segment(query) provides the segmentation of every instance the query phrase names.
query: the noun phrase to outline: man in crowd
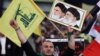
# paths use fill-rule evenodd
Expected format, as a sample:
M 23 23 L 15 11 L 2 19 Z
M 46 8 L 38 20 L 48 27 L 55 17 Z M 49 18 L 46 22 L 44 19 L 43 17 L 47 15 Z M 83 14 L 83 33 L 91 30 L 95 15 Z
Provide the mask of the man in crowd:
M 20 41 L 21 41 L 22 47 L 19 47 L 16 45 L 13 42 L 9 40 L 10 43 L 8 44 L 6 49 L 8 49 L 8 50 L 5 50 L 5 48 L 4 47 L 6 45 L 5 42 L 4 42 L 5 40 L 1 40 L 1 37 L 4 37 L 5 38 L 3 34 L 0 34 L 0 36 L 2 36 L 0 37 L 0 43 L 3 42 L 3 45 L 1 45 L 2 46 L 2 48 L 0 48 L 0 49 L 2 49 L 1 52 L 0 56 L 23 56 L 23 51 L 25 51 L 25 52 L 27 56 L 40 56 L 38 54 L 34 52 L 34 51 L 29 43 L 25 37 L 25 36 L 18 25 L 17 25 L 17 22 L 15 20 L 13 20 L 10 22 L 11 27 L 13 27 L 15 30 Z M 43 56 L 55 56 L 54 52 L 56 52 L 54 51 L 54 46 L 53 43 L 49 41 L 43 41 L 41 46 L 41 51 L 43 51 L 41 52 L 42 54 L 41 56 L 43 55 Z M 68 42 L 68 46 L 69 47 L 68 50 L 65 50 L 65 53 L 63 54 L 63 56 L 73 56 L 74 55 L 74 50 L 75 50 L 75 41 L 74 41 L 74 37 L 73 36 L 71 36 L 69 42 Z M 7 43 L 9 43 L 7 42 Z M 20 50 L 22 50 L 20 51 Z M 5 51 L 4 50 L 5 50 Z M 59 54 L 58 54 L 59 55 Z
M 51 41 L 46 40 L 42 41 L 42 44 L 41 44 L 41 54 L 40 54 L 41 56 L 56 56 L 57 55 L 59 56 L 59 53 L 57 54 L 56 51 L 54 50 L 54 44 Z M 68 33 L 70 36 L 69 36 L 69 41 L 68 41 L 68 49 L 65 49 L 65 50 L 62 56 L 73 56 L 74 55 L 74 51 L 75 51 L 75 40 L 74 39 L 75 36 L 73 34 L 69 34 L 69 33 L 72 33 L 73 30 L 71 28 L 69 29 L 69 33 Z M 67 44 L 67 43 L 66 44 Z M 67 46 L 67 45 L 66 46 Z

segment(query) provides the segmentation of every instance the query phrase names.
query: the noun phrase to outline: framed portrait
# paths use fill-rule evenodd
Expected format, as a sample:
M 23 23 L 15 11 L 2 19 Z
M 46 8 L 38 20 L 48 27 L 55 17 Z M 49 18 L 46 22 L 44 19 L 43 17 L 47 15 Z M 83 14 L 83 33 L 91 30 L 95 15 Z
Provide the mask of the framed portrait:
M 58 0 L 54 0 L 56 1 L 54 2 L 51 10 L 49 16 L 49 20 L 51 20 L 60 24 L 67 26 L 69 26 L 69 25 L 74 29 L 81 31 L 81 27 L 82 28 L 85 17 L 86 13 L 86 10 L 82 9 L 77 7 L 64 2 Z

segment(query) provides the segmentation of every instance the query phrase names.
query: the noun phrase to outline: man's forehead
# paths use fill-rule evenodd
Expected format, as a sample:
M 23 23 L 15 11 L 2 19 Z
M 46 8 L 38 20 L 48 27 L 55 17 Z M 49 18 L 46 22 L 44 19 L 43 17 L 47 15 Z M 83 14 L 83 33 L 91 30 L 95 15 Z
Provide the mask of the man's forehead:
M 70 11 L 68 11 L 65 13 L 73 16 L 74 16 Z
M 52 42 L 46 41 L 41 44 L 43 45 L 50 45 L 54 46 Z
M 56 10 L 61 10 L 61 8 L 57 6 L 58 7 L 53 8 Z

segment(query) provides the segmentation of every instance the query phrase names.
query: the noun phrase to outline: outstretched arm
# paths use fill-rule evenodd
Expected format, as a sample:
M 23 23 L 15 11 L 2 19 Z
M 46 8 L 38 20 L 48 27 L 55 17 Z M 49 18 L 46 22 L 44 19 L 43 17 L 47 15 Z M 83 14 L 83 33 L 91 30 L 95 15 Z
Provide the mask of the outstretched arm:
M 74 56 L 75 48 L 75 39 L 74 41 L 75 36 L 73 34 L 73 30 L 70 26 L 66 27 L 68 28 L 67 37 L 68 35 L 68 48 L 64 51 L 63 56 Z
M 21 30 L 16 21 L 17 20 L 11 20 L 10 24 L 15 30 L 18 36 L 18 37 L 22 44 L 26 42 L 27 40 Z
M 68 34 L 67 32 L 68 36 L 68 44 L 69 48 L 75 50 L 75 38 L 74 40 L 75 36 L 73 33 L 74 28 L 73 30 L 69 25 L 68 27 Z
M 10 24 L 15 30 L 18 36 L 18 37 L 22 44 L 22 47 L 25 52 L 27 56 L 37 56 L 37 55 L 34 51 L 32 47 L 27 40 L 24 35 L 20 28 L 15 20 L 11 20 Z

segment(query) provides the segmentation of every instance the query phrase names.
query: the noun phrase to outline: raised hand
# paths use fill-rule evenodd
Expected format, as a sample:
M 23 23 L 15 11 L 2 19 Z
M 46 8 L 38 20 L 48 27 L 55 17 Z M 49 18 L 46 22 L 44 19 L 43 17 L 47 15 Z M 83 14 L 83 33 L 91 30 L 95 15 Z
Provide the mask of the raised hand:
M 10 24 L 15 30 L 19 29 L 19 27 L 16 21 L 17 20 L 12 20 L 11 19 Z

